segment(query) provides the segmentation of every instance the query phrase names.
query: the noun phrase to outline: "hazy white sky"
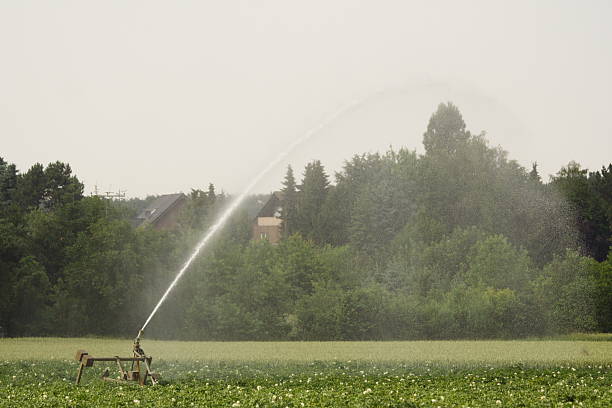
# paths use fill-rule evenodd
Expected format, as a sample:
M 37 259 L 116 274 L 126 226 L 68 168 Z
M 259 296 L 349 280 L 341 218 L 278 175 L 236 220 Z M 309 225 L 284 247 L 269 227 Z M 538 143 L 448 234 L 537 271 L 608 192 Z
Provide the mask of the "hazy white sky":
M 551 174 L 572 159 L 594 170 L 612 160 L 612 1 L 592 1 L 304 1 L 59 1 L 0 0 L 0 155 L 24 171 L 36 162 L 68 161 L 90 192 L 96 182 L 103 190 L 126 189 L 129 197 L 205 188 L 210 181 L 225 191 L 238 192 L 250 178 L 289 144 L 337 110 L 361 97 L 368 101 L 344 115 L 294 152 L 289 160 L 300 174 L 305 161 L 319 157 L 331 172 L 354 153 L 403 146 L 422 151 L 422 134 L 437 103 L 450 100 L 459 105 L 469 129 L 476 133 L 486 129 L 492 144 L 500 144 L 525 167 L 537 160 L 544 175 Z M 265 192 L 278 187 L 285 170 L 281 167 L 256 189 Z

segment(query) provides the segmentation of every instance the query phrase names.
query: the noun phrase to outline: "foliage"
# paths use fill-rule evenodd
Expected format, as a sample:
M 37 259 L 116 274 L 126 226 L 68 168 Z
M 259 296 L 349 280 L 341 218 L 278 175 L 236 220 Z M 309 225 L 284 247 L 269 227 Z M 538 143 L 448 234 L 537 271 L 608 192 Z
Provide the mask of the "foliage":
M 283 232 L 283 236 L 290 236 L 295 228 L 294 225 L 297 221 L 297 187 L 292 167 L 288 166 L 285 178 L 283 182 L 282 197 L 282 203 L 281 201 L 282 208 L 281 213 Z
M 297 222 L 296 230 L 301 232 L 307 238 L 319 243 L 324 242 L 327 230 L 325 223 L 325 219 L 322 214 L 322 210 L 329 190 L 329 184 L 328 177 L 320 161 L 316 160 L 307 164 L 305 169 L 302 184 L 298 186 L 299 195 L 298 202 L 298 211 L 296 217 Z
M 262 196 L 250 197 L 177 285 L 147 330 L 158 338 L 225 340 L 324 340 L 504 338 L 612 330 L 612 270 L 609 252 L 612 227 L 612 164 L 592 173 L 571 162 L 544 184 L 535 163 L 528 172 L 499 147 L 490 146 L 484 134 L 471 134 L 455 104 L 439 104 L 423 136 L 424 155 L 403 148 L 352 156 L 331 181 L 321 161 L 308 162 L 299 183 L 289 165 L 281 194 L 282 241 L 277 245 L 251 241 L 252 219 Z M 35 164 L 24 173 L 0 158 L 0 331 L 10 336 L 35 335 L 115 335 L 137 330 L 159 299 L 196 243 L 230 199 L 210 184 L 207 189 L 192 189 L 179 217 L 177 230 L 167 231 L 133 227 L 131 219 L 156 197 L 119 202 L 83 196 L 83 186 L 66 163 Z
M 554 331 L 559 332 L 582 331 L 592 331 L 597 328 L 596 314 L 597 300 L 596 296 L 597 288 L 596 274 L 597 268 L 596 262 L 591 259 L 583 257 L 572 251 L 568 251 L 563 257 L 556 257 L 543 271 L 544 277 L 540 284 L 544 302 L 545 308 L 551 316 L 547 321 L 556 326 Z
M 604 261 L 608 254 L 611 243 L 612 233 L 612 164 L 606 169 L 605 167 L 600 171 L 587 174 L 587 170 L 582 168 L 578 163 L 572 161 L 558 172 L 556 176 L 552 178 L 552 186 L 560 191 L 569 202 L 575 214 L 577 226 L 588 254 L 599 261 Z

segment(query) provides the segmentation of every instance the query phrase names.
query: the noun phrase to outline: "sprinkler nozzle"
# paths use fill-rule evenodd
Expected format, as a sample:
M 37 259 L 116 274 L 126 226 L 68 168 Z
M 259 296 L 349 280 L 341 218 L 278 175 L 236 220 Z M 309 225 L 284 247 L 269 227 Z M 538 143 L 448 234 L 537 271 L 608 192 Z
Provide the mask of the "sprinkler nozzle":
M 145 353 L 144 352 L 140 346 L 140 340 L 143 335 L 144 331 L 142 330 L 141 329 L 138 333 L 137 337 L 134 339 L 134 343 L 133 347 L 135 355 L 144 356 Z

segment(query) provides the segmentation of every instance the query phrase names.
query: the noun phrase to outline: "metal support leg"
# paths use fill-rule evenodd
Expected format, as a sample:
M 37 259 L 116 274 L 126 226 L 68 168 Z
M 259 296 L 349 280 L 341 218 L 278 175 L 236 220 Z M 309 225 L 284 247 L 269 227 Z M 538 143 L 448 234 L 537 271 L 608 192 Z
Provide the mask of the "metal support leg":
M 157 375 L 152 372 L 150 368 L 150 365 L 152 361 L 152 358 L 150 357 L 146 357 L 144 361 L 146 367 L 147 373 L 151 378 L 151 381 L 153 385 L 156 385 L 158 383 L 157 376 Z M 146 383 L 146 378 L 145 381 Z
M 82 362 L 80 365 L 79 363 L 78 373 L 77 371 L 76 385 L 79 385 L 81 379 L 84 366 L 84 365 Z
M 128 379 L 128 375 L 126 371 L 124 370 L 119 357 L 117 355 L 116 360 L 118 367 L 121 374 L 121 378 L 124 380 L 126 380 Z

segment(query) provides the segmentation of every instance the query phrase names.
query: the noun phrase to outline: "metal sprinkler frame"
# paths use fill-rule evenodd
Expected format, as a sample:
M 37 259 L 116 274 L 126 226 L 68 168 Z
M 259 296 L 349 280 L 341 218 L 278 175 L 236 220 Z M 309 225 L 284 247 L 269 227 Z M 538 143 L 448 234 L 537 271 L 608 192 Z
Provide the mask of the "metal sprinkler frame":
M 127 382 L 131 381 L 136 382 L 143 386 L 147 384 L 147 379 L 151 377 L 151 384 L 154 385 L 159 382 L 159 375 L 151 370 L 152 357 L 146 355 L 144 351 L 140 346 L 140 339 L 143 333 L 142 329 L 134 340 L 133 347 L 133 357 L 121 357 L 117 356 L 111 357 L 94 357 L 84 350 L 77 350 L 75 359 L 80 362 L 75 383 L 79 385 L 81 380 L 84 368 L 93 366 L 95 361 L 103 361 L 108 362 L 115 361 L 117 365 L 120 375 L 118 378 L 111 378 L 108 367 L 102 374 L 102 379 L 106 381 L 121 382 Z M 128 370 L 124 369 L 122 362 L 131 362 L 131 368 Z

